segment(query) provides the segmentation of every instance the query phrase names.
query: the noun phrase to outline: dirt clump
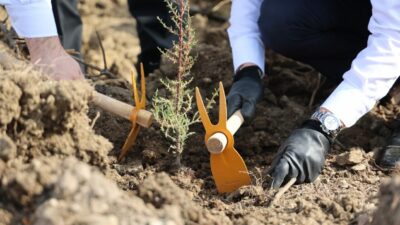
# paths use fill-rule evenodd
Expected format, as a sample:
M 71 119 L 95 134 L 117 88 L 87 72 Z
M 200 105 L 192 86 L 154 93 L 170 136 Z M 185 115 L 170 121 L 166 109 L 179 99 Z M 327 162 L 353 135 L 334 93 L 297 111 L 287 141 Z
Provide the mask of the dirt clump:
M 12 153 L 13 147 L 9 148 L 9 155 L 4 157 L 8 158 L 17 156 L 29 161 L 33 158 L 41 156 L 57 155 L 61 157 L 70 155 L 74 155 L 86 162 L 104 167 L 107 167 L 107 154 L 112 147 L 112 144 L 102 137 L 95 134 L 90 126 L 90 120 L 86 114 L 88 110 L 87 104 L 91 97 L 93 90 L 86 82 L 68 81 L 63 81 L 57 82 L 49 80 L 38 72 L 25 65 L 20 65 L 19 67 L 10 69 L 4 69 L 0 78 L 0 99 L 2 103 L 0 106 L 0 133 L 6 134 L 8 137 L 2 137 L 2 143 L 8 143 L 11 147 L 13 142 L 17 150 L 17 154 Z
M 14 143 L 8 136 L 4 134 L 2 136 L 0 133 L 0 159 L 4 161 L 7 161 L 13 158 L 15 158 L 16 154 L 16 147 Z
M 56 180 L 57 176 L 58 166 L 57 168 L 58 158 L 54 157 L 47 157 L 35 158 L 29 163 L 25 163 L 20 160 L 15 160 L 11 163 L 8 163 L 1 176 L 1 193 L 9 200 L 8 203 L 18 207 L 21 206 L 31 206 L 45 191 L 49 189 Z
M 183 217 L 186 224 L 225 224 L 232 224 L 228 218 L 220 212 L 211 210 L 207 210 L 195 204 L 191 195 L 190 192 L 184 190 L 177 186 L 166 173 L 162 172 L 149 177 L 143 181 L 143 182 L 139 187 L 139 195 L 144 201 L 152 204 L 157 208 L 161 209 L 175 205 L 179 205 L 180 215 Z
M 400 177 L 398 176 L 392 177 L 394 178 L 383 180 L 379 193 L 379 203 L 377 209 L 373 215 L 373 219 L 370 225 L 383 225 L 381 224 L 390 225 L 396 225 L 400 224 Z
M 355 165 L 360 163 L 365 159 L 363 150 L 359 148 L 352 148 L 354 149 L 350 149 L 350 151 L 346 152 L 336 156 L 336 163 L 337 163 L 342 166 L 351 165 Z
M 61 221 L 66 225 L 81 224 L 114 225 L 155 224 L 178 225 L 184 224 L 178 213 L 179 211 L 178 207 L 172 206 L 167 207 L 163 210 L 157 210 L 150 205 L 146 205 L 140 198 L 134 196 L 130 196 L 118 188 L 116 184 L 105 178 L 103 174 L 97 169 L 79 161 L 72 157 L 64 160 L 61 164 L 61 169 L 54 184 L 53 190 L 50 197 L 37 208 L 32 218 L 33 224 L 38 225 L 44 224 L 53 225 L 57 225 Z

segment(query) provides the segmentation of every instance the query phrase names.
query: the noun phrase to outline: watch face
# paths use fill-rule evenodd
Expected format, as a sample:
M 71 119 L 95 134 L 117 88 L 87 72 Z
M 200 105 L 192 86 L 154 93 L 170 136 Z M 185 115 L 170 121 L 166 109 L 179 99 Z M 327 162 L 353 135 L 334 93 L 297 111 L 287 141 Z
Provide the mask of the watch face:
M 334 130 L 338 129 L 340 125 L 338 119 L 336 117 L 329 115 L 328 115 L 324 118 L 323 122 L 324 126 L 329 130 Z

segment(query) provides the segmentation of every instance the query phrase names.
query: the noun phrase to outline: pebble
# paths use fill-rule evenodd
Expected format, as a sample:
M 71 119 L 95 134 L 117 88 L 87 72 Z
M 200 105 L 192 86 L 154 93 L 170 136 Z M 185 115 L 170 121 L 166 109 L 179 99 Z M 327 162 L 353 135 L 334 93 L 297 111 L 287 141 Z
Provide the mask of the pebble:
M 367 169 L 365 168 L 367 168 L 365 164 L 359 164 L 357 165 L 356 165 L 350 168 L 353 170 L 356 171 L 363 171 Z
M 283 107 L 287 107 L 290 103 L 290 102 L 289 98 L 285 95 L 283 95 L 279 100 L 280 105 Z
M 5 135 L 1 137 L 0 138 L 0 159 L 7 161 L 11 159 L 15 158 L 16 154 L 16 147 L 13 141 L 6 135 Z
M 339 180 L 338 185 L 340 187 L 345 189 L 349 188 L 349 185 L 346 180 Z
M 203 77 L 205 78 L 202 78 L 202 83 L 205 84 L 211 84 L 212 82 L 211 78 L 207 77 Z
M 349 151 L 350 152 L 343 153 L 337 156 L 336 159 L 336 163 L 342 166 L 349 165 L 353 165 L 361 163 L 364 159 L 363 151 L 359 148 L 354 148 Z

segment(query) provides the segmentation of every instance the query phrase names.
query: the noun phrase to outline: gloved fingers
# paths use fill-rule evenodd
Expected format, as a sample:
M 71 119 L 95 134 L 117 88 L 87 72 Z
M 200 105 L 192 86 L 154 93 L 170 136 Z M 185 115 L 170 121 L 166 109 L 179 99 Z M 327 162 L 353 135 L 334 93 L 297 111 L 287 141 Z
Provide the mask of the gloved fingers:
M 271 188 L 278 189 L 282 184 L 289 173 L 289 164 L 285 158 L 281 158 L 278 163 L 276 167 L 274 169 L 272 173 L 272 179 Z
M 255 114 L 256 104 L 254 102 L 245 100 L 243 103 L 241 110 L 242 115 L 246 122 L 248 123 L 253 119 Z
M 241 95 L 237 94 L 229 95 L 228 93 L 227 102 L 227 108 L 228 118 L 235 112 L 238 110 L 242 107 L 242 99 Z
M 285 149 L 284 146 L 281 146 L 280 148 L 274 157 L 274 158 L 270 166 L 267 171 L 268 175 L 269 173 L 271 176 L 274 171 L 276 167 L 280 161 L 282 157 L 285 152 L 284 149 Z
M 299 169 L 290 162 L 289 165 L 289 173 L 283 183 L 283 185 L 287 183 L 287 182 L 293 178 L 297 178 L 296 179 L 298 182 L 298 178 L 300 173 Z

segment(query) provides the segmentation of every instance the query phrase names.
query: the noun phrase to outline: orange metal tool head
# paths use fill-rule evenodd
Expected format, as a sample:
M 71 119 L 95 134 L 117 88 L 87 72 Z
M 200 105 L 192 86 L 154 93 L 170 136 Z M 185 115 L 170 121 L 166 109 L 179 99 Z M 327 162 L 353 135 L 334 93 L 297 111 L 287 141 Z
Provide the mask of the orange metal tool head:
M 238 188 L 245 185 L 249 185 L 251 182 L 245 163 L 240 155 L 234 147 L 234 140 L 232 135 L 227 128 L 227 109 L 225 92 L 221 81 L 219 84 L 219 122 L 216 124 L 212 124 L 209 117 L 205 106 L 204 105 L 199 89 L 196 87 L 196 101 L 199 112 L 200 118 L 205 129 L 205 143 L 214 133 L 223 133 L 227 139 L 227 144 L 224 150 L 219 154 L 210 154 L 210 163 L 212 172 L 217 189 L 219 193 L 233 192 Z
M 132 82 L 133 94 L 133 98 L 135 103 L 135 107 L 132 111 L 131 117 L 132 127 L 130 132 L 122 148 L 122 150 L 118 158 L 119 161 L 124 158 L 127 153 L 132 146 L 134 145 L 141 127 L 137 123 L 137 115 L 139 110 L 144 109 L 145 109 L 146 105 L 146 91 L 145 80 L 143 64 L 140 65 L 141 87 L 141 97 L 139 101 L 139 93 L 137 89 L 136 78 L 135 74 L 133 70 L 131 72 Z

